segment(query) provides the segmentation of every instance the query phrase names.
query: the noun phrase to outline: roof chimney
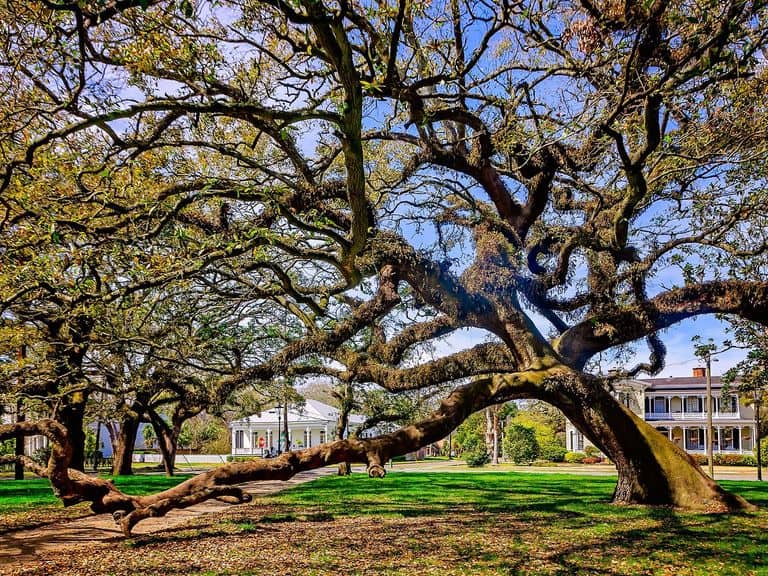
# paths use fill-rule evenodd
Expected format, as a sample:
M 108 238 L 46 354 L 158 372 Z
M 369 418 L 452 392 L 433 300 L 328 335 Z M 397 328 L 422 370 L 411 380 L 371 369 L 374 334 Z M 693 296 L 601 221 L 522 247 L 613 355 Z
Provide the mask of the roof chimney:
M 700 378 L 705 378 L 706 374 L 706 369 L 703 367 L 694 367 L 693 370 L 693 377 Z

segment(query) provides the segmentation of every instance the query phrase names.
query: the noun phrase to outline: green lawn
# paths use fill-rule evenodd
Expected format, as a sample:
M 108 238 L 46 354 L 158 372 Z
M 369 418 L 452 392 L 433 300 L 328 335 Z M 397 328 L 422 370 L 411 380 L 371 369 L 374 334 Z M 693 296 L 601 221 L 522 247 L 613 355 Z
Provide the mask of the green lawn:
M 46 479 L 28 479 L 30 480 L 16 481 L 12 480 L 0 481 L 0 514 L 21 511 L 38 506 L 61 506 L 60 500 L 54 496 L 50 482 Z M 112 478 L 115 484 L 120 490 L 130 494 L 141 495 L 163 490 L 173 486 L 190 477 L 190 475 L 180 475 L 170 478 L 159 475 L 137 475 Z
M 30 528 L 57 521 L 74 518 L 90 514 L 89 504 L 85 502 L 69 508 L 63 508 L 60 500 L 54 495 L 49 480 L 37 478 L 19 481 L 10 480 L 0 480 L 0 534 L 6 531 Z M 141 495 L 156 492 L 174 486 L 191 475 L 179 475 L 171 478 L 154 474 L 117 477 L 113 479 L 117 487 L 129 494 Z
M 723 481 L 723 485 L 764 508 L 755 513 L 724 515 L 687 514 L 666 508 L 609 505 L 615 478 L 551 473 L 484 472 L 446 473 L 392 473 L 380 481 L 357 475 L 347 478 L 325 477 L 220 513 L 198 517 L 189 526 L 92 547 L 81 554 L 50 556 L 35 574 L 140 576 L 153 574 L 236 575 L 423 575 L 455 576 L 474 575 L 691 575 L 768 575 L 768 483 Z M 142 485 L 147 477 L 125 479 L 136 483 L 134 491 L 162 487 Z M 159 484 L 169 481 L 162 477 L 150 477 Z
M 434 520 L 438 526 L 447 518 L 468 518 L 466 533 L 442 536 L 435 544 L 452 549 L 452 555 L 461 559 L 463 573 L 556 574 L 584 573 L 605 574 L 768 574 L 768 483 L 724 481 L 722 485 L 764 508 L 755 514 L 709 515 L 682 513 L 670 509 L 633 506 L 615 506 L 608 503 L 615 485 L 615 478 L 560 474 L 510 473 L 427 473 L 423 474 L 392 474 L 381 481 L 371 481 L 363 476 L 322 478 L 274 496 L 274 502 L 305 510 L 305 519 L 374 516 L 390 519 L 419 518 Z M 418 545 L 429 546 L 429 540 L 425 539 Z M 442 562 L 436 557 L 433 568 Z

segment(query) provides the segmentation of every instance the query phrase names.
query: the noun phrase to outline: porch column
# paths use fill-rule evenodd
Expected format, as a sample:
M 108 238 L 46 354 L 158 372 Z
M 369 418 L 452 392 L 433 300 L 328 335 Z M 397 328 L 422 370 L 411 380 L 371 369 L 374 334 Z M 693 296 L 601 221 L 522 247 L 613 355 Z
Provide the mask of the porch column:
M 305 448 L 310 448 L 312 444 L 311 435 L 311 428 L 308 426 L 306 429 L 306 444 Z
M 688 447 L 688 437 L 687 433 L 688 427 L 686 426 L 682 426 L 682 438 L 683 448 L 687 453 Z

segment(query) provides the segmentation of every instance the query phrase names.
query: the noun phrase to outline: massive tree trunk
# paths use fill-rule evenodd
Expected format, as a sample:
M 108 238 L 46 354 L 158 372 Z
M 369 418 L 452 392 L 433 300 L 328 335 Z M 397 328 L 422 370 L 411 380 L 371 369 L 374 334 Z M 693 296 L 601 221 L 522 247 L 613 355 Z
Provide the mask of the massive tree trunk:
M 559 378 L 556 385 L 541 387 L 548 391 L 540 398 L 560 408 L 574 425 L 616 464 L 618 480 L 613 499 L 617 503 L 629 503 L 659 505 L 670 505 L 691 509 L 710 511 L 723 511 L 743 508 L 749 506 L 744 500 L 725 491 L 704 473 L 693 458 L 613 398 L 600 379 L 574 373 L 569 376 Z

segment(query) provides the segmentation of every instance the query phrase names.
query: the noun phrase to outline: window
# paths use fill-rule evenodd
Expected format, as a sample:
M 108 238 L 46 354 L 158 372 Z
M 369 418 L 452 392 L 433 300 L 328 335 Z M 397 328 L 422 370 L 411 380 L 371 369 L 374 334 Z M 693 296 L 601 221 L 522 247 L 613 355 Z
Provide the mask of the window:
M 324 430 L 320 430 L 320 442 L 321 444 L 326 442 L 326 431 Z
M 584 439 L 583 434 L 577 431 L 571 431 L 571 451 L 584 451 Z
M 653 413 L 663 413 L 667 412 L 666 398 L 662 397 L 655 397 L 653 400 Z
M 704 445 L 704 437 L 703 439 L 704 430 L 699 428 L 694 429 L 690 429 L 686 430 L 686 449 L 691 450 L 699 450 L 703 449 Z
M 702 397 L 692 396 L 688 396 L 686 399 L 686 412 L 702 412 L 703 410 L 702 401 Z
M 244 448 L 244 431 L 242 430 L 237 430 L 235 433 L 235 448 L 240 449 Z
M 727 450 L 738 450 L 740 446 L 739 439 L 739 428 L 728 427 L 721 430 L 722 437 L 722 449 Z

